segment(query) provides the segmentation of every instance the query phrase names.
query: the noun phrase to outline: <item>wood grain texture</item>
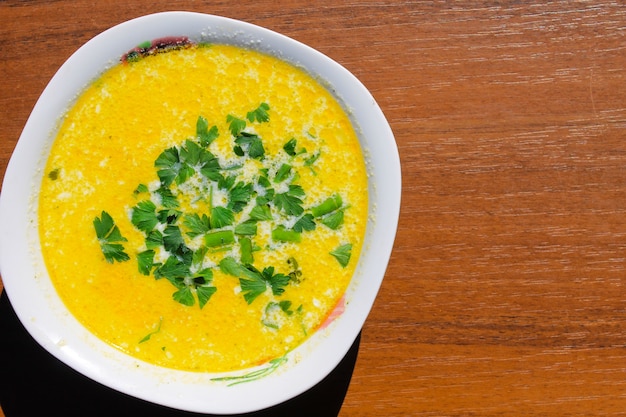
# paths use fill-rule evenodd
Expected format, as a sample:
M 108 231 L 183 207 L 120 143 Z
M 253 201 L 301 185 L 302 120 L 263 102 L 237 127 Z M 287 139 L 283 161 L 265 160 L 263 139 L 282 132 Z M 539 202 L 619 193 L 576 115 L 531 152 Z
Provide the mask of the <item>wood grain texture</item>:
M 403 178 L 403 202 L 396 244 L 379 297 L 364 328 L 358 363 L 340 416 L 497 416 L 501 415 L 550 416 L 626 415 L 626 10 L 621 1 L 536 2 L 506 1 L 343 2 L 263 1 L 237 6 L 230 2 L 136 1 L 123 6 L 113 1 L 5 1 L 0 2 L 0 104 L 3 122 L 0 131 L 0 175 L 4 174 L 11 153 L 32 107 L 53 73 L 74 50 L 97 33 L 128 18 L 163 10 L 186 9 L 241 19 L 276 30 L 320 50 L 347 67 L 369 88 L 391 123 L 400 150 Z

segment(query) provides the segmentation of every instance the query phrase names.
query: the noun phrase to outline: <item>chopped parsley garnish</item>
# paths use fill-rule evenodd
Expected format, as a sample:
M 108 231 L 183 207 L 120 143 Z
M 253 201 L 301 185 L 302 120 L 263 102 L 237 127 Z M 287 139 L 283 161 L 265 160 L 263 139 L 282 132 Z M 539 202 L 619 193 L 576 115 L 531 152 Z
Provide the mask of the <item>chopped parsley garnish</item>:
M 209 217 L 205 214 L 200 215 L 196 213 L 184 216 L 183 223 L 187 228 L 189 230 L 185 233 L 192 238 L 202 235 L 208 232 L 211 228 Z
M 205 148 L 209 146 L 219 135 L 217 126 L 212 126 L 210 129 L 207 119 L 200 115 L 197 120 L 196 127 L 196 134 L 201 146 Z
M 348 264 L 351 256 L 352 244 L 345 244 L 341 245 L 334 250 L 329 253 L 336 258 L 340 265 L 345 268 Z
M 297 220 L 292 229 L 297 232 L 310 231 L 315 230 L 316 226 L 312 213 L 307 213 Z
M 320 151 L 309 153 L 292 138 L 282 148 L 288 157 L 267 155 L 262 139 L 254 130 L 254 124 L 270 122 L 270 105 L 262 102 L 257 108 L 246 113 L 244 117 L 229 114 L 226 119 L 233 144 L 233 160 L 221 160 L 209 150 L 220 135 L 218 128 L 201 115 L 196 120 L 195 135 L 161 152 L 154 163 L 158 186 L 138 185 L 133 194 L 139 200 L 129 211 L 130 222 L 144 237 L 144 244 L 135 250 L 138 270 L 141 274 L 167 280 L 174 288 L 172 299 L 186 306 L 198 305 L 203 308 L 217 290 L 213 283 L 213 274 L 216 269 L 239 280 L 242 296 L 249 305 L 265 293 L 268 300 L 265 308 L 268 328 L 279 325 L 270 316 L 282 315 L 288 316 L 302 311 L 303 306 L 294 311 L 289 300 L 281 299 L 290 285 L 297 285 L 303 280 L 302 271 L 294 257 L 286 259 L 287 271 L 279 273 L 274 265 L 256 266 L 254 252 L 272 250 L 286 243 L 297 244 L 320 224 L 336 231 L 344 222 L 346 206 L 338 193 L 313 206 L 307 203 L 305 190 L 299 183 L 301 169 L 311 168 L 320 157 Z M 101 217 L 93 220 L 97 237 L 107 262 L 130 260 L 122 244 L 125 240 L 109 214 L 103 211 Z M 330 252 L 344 268 L 349 262 L 353 244 L 347 243 Z M 269 238 L 273 242 L 262 246 L 254 240 Z M 258 160 L 252 165 L 238 158 L 247 157 Z M 147 341 L 156 331 L 147 335 L 141 342 Z M 251 166 L 258 171 L 249 175 Z
M 261 139 L 258 135 L 251 133 L 244 132 L 240 132 L 240 134 L 236 136 L 235 143 L 239 146 L 240 152 L 248 153 L 251 158 L 260 159 L 265 155 L 265 150 Z
M 248 112 L 246 117 L 250 123 L 256 121 L 261 123 L 269 121 L 270 117 L 268 111 L 271 109 L 267 103 L 261 103 L 258 108 L 252 111 Z
M 156 212 L 156 205 L 150 200 L 145 200 L 138 203 L 136 207 L 133 208 L 131 220 L 134 226 L 141 231 L 146 232 L 151 232 L 159 222 Z
M 113 219 L 106 211 L 102 211 L 100 218 L 96 217 L 93 222 L 99 244 L 107 262 L 112 263 L 116 261 L 121 262 L 128 261 L 130 258 L 128 254 L 124 252 L 124 247 L 120 242 L 125 242 L 128 240 L 123 237 L 117 225 L 116 226 Z
M 276 273 L 273 266 L 267 267 L 260 271 L 251 265 L 244 265 L 239 263 L 231 257 L 226 257 L 219 264 L 221 270 L 225 273 L 239 278 L 241 288 L 244 298 L 249 305 L 259 296 L 264 293 L 270 287 L 273 295 L 277 296 L 281 295 L 285 291 L 284 287 L 288 285 L 290 280 L 290 276 L 280 273 Z
M 287 192 L 275 194 L 273 201 L 277 208 L 289 215 L 297 216 L 301 215 L 304 211 L 302 204 L 305 193 L 302 186 L 290 184 Z
M 152 336 L 160 332 L 162 324 L 163 319 L 162 316 L 159 320 L 159 322 L 155 330 L 153 331 L 152 331 L 145 336 L 138 342 L 140 344 L 149 341 Z

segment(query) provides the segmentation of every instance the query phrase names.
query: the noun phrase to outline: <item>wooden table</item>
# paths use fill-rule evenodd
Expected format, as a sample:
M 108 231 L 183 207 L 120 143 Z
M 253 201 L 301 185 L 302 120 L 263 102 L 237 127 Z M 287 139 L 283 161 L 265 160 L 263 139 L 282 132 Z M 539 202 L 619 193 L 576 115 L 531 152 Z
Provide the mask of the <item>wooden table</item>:
M 320 50 L 348 68 L 370 89 L 390 122 L 400 149 L 403 177 L 403 203 L 396 244 L 380 294 L 364 328 L 357 365 L 340 416 L 489 416 L 504 415 L 571 416 L 626 415 L 626 7 L 621 1 L 539 2 L 497 1 L 347 2 L 275 1 L 236 2 L 152 1 L 29 1 L 7 0 L 0 2 L 0 102 L 2 126 L 0 130 L 0 175 L 4 174 L 11 153 L 37 97 L 61 63 L 85 41 L 110 26 L 141 14 L 176 9 L 198 11 L 240 19 L 276 30 Z

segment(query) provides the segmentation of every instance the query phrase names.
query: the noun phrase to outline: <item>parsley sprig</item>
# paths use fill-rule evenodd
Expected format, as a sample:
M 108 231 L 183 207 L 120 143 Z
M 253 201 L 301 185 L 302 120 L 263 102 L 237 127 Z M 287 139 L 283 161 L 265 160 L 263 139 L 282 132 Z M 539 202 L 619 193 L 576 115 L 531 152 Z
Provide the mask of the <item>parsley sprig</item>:
M 102 211 L 100 218 L 96 217 L 93 222 L 99 244 L 107 262 L 111 263 L 118 262 L 123 262 L 130 259 L 129 255 L 125 253 L 123 245 L 119 242 L 125 242 L 128 240 L 123 237 L 118 227 L 108 212 Z

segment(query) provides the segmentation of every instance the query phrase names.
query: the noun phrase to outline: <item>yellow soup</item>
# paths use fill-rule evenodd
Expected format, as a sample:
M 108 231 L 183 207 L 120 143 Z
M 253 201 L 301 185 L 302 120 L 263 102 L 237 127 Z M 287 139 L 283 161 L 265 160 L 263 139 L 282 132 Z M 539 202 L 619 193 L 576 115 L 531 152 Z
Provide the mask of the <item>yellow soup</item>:
M 354 129 L 342 107 L 324 87 L 300 69 L 262 53 L 227 45 L 189 46 L 126 61 L 109 69 L 82 93 L 64 119 L 47 162 L 39 203 L 40 234 L 45 262 L 54 285 L 69 310 L 95 335 L 125 352 L 150 363 L 182 370 L 221 372 L 255 366 L 285 355 L 317 330 L 343 302 L 342 297 L 355 270 L 364 237 L 368 202 L 365 164 Z

